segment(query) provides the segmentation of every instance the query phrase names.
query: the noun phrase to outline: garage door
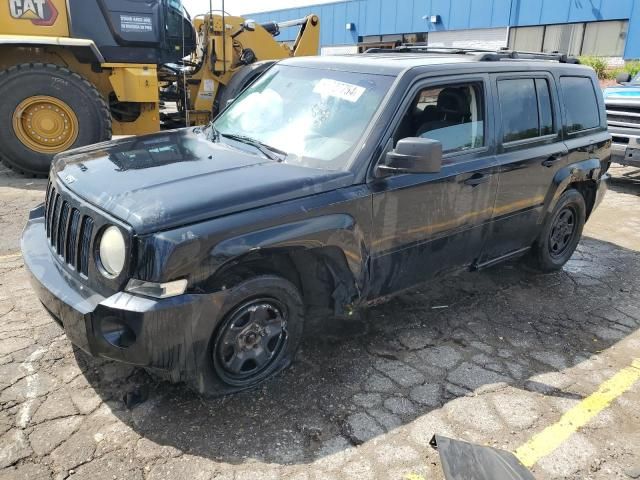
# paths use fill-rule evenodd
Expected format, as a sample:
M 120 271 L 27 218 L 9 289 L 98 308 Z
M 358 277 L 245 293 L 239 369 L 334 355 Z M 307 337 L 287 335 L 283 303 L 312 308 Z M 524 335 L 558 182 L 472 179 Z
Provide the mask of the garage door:
M 427 39 L 429 46 L 453 47 L 480 48 L 484 48 L 496 50 L 507 46 L 507 28 L 493 28 L 489 29 L 458 30 L 454 31 L 429 32 Z

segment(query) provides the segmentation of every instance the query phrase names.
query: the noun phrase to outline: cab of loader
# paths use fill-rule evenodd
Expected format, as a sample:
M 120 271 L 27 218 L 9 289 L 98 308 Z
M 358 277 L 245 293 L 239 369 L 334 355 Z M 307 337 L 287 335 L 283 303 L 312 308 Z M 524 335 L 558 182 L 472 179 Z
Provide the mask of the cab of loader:
M 136 0 L 68 0 L 68 9 L 70 37 L 92 39 L 108 63 L 150 63 L 155 64 L 176 63 L 185 57 L 192 54 L 196 47 L 196 35 L 191 19 L 182 4 L 182 0 L 162 0 L 155 2 Z
M 141 135 L 168 128 L 206 124 L 232 98 L 277 60 L 294 56 L 316 55 L 319 43 L 319 18 L 315 15 L 287 22 L 260 24 L 219 11 L 210 11 L 190 18 L 181 0 L 6 0 L 10 8 L 0 9 L 0 123 L 0 162 L 19 172 L 37 176 L 47 175 L 53 156 L 67 150 L 108 140 L 114 135 Z M 296 41 L 290 44 L 275 39 L 281 28 L 300 27 Z

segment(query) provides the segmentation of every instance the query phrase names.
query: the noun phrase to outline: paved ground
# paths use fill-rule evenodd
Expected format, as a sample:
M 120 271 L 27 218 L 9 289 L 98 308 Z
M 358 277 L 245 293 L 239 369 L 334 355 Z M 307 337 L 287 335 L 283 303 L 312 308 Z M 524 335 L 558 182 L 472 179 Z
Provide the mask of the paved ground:
M 410 292 L 365 313 L 362 318 L 339 326 L 330 321 L 322 331 L 310 331 L 295 366 L 259 390 L 214 401 L 204 401 L 177 386 L 154 382 L 144 371 L 93 359 L 73 350 L 58 326 L 47 316 L 31 292 L 18 250 L 18 236 L 29 208 L 42 200 L 44 181 L 26 180 L 0 172 L 0 470 L 0 479 L 123 479 L 395 479 L 442 479 L 438 455 L 427 444 L 434 433 L 514 450 L 598 388 L 599 384 L 640 355 L 640 174 L 626 178 L 618 167 L 613 188 L 587 228 L 586 236 L 564 272 L 538 277 L 510 264 L 478 274 L 467 274 Z M 603 479 L 640 478 L 640 385 L 636 385 L 534 468 L 536 478 Z M 148 390 L 148 400 L 128 409 L 122 399 L 136 389 Z

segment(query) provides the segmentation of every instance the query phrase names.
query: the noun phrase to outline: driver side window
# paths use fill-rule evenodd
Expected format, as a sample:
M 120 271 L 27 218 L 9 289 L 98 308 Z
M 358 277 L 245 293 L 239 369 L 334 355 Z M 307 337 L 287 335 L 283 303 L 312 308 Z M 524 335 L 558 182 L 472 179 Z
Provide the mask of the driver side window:
M 410 137 L 419 137 L 433 139 L 442 143 L 444 154 L 464 151 L 484 146 L 484 105 L 482 83 L 463 83 L 428 87 L 419 91 L 402 119 L 394 137 L 394 147 L 400 139 Z

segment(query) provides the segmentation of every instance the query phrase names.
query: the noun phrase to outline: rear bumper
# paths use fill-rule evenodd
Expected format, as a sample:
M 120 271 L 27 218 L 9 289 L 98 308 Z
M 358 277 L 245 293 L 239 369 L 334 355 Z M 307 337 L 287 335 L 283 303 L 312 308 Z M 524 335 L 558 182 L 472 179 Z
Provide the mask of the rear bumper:
M 619 164 L 633 166 L 640 166 L 640 130 L 634 129 L 615 127 L 608 127 L 612 136 L 611 157 L 611 161 Z
M 211 294 L 187 294 L 160 300 L 142 297 L 120 292 L 104 297 L 88 288 L 62 266 L 49 246 L 46 236 L 42 206 L 32 211 L 22 236 L 21 247 L 24 260 L 33 287 L 39 299 L 52 316 L 62 325 L 68 338 L 72 343 L 91 355 L 171 372 L 174 379 L 186 379 L 197 374 L 202 361 L 206 361 L 209 340 L 217 323 L 226 292 L 219 292 Z M 108 328 L 118 324 L 132 334 L 126 347 L 116 346 L 109 341 Z

